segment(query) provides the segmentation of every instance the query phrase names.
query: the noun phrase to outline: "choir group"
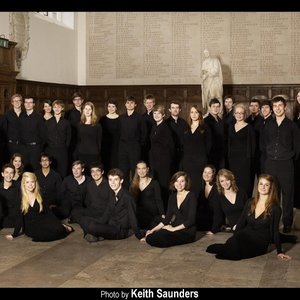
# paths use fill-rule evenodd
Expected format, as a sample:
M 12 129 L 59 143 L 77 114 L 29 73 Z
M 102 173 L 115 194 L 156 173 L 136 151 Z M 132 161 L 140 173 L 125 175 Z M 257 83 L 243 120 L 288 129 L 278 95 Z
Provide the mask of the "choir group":
M 64 113 L 64 104 L 62 100 L 44 101 L 43 115 L 35 111 L 35 98 L 14 94 L 11 99 L 12 108 L 6 111 L 0 120 L 0 150 L 3 180 L 0 184 L 0 228 L 14 228 L 13 233 L 6 236 L 9 241 L 24 233 L 35 241 L 50 241 L 64 238 L 74 230 L 70 224 L 78 223 L 82 229 L 84 238 L 91 243 L 107 239 L 125 239 L 133 232 L 140 241 L 156 247 L 165 247 L 194 242 L 197 230 L 206 231 L 209 236 L 225 230 L 234 233 L 224 244 L 214 244 L 207 247 L 207 252 L 214 253 L 218 259 L 238 260 L 267 253 L 270 244 L 275 243 L 279 259 L 290 259 L 280 247 L 283 242 L 296 243 L 296 236 L 283 234 L 291 232 L 293 221 L 293 207 L 300 208 L 300 191 L 295 179 L 300 177 L 300 91 L 294 106 L 294 121 L 286 117 L 286 99 L 279 95 L 270 100 L 251 99 L 248 109 L 244 103 L 235 103 L 234 96 L 225 96 L 224 101 L 224 112 L 221 111 L 222 104 L 215 97 L 209 101 L 209 111 L 205 117 L 198 105 L 191 106 L 187 120 L 180 117 L 181 107 L 180 102 L 171 100 L 168 109 L 170 116 L 166 119 L 166 107 L 155 104 L 155 96 L 148 94 L 144 98 L 145 114 L 136 113 L 137 100 L 131 96 L 125 97 L 126 112 L 119 116 L 117 112 L 118 104 L 114 99 L 107 100 L 107 114 L 98 119 L 93 102 L 85 101 L 80 93 L 74 93 L 73 98 L 74 107 Z M 281 219 L 284 233 L 279 232 Z

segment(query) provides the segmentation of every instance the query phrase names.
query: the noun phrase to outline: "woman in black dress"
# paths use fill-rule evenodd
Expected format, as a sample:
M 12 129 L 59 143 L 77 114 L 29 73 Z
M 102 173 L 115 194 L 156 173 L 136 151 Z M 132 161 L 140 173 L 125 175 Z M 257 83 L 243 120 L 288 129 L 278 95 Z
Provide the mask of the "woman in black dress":
M 224 214 L 222 212 L 221 216 L 217 216 L 217 213 L 220 213 L 219 205 L 219 197 L 220 197 L 218 192 L 217 187 L 215 180 L 216 176 L 216 168 L 212 165 L 209 164 L 205 166 L 202 175 L 202 179 L 203 189 L 201 190 L 200 197 L 198 204 L 197 215 L 196 221 L 198 230 L 209 230 L 206 234 L 210 235 L 220 231 L 220 227 L 223 223 L 224 218 Z M 217 224 L 216 221 L 220 223 L 221 224 Z
M 228 155 L 229 169 L 235 174 L 237 185 L 245 190 L 249 199 L 252 195 L 253 187 L 254 182 L 252 182 L 251 178 L 251 171 L 255 149 L 256 142 L 254 129 L 249 124 L 245 122 L 246 116 L 246 110 L 243 104 L 237 104 L 234 108 L 234 116 L 237 122 L 229 127 L 228 138 Z
M 246 192 L 242 188 L 238 188 L 234 174 L 230 171 L 226 169 L 222 169 L 218 171 L 216 183 L 217 183 L 217 188 L 219 193 L 219 197 L 217 202 L 213 226 L 215 230 L 220 231 L 220 225 L 222 225 L 224 217 L 225 216 L 228 222 L 230 229 L 234 230 L 238 220 L 241 214 L 248 199 Z M 216 229 L 219 228 L 219 230 Z
M 296 236 L 279 234 L 279 225 L 281 214 L 281 209 L 279 204 L 278 195 L 273 177 L 271 175 L 263 174 L 259 176 L 257 190 L 255 197 L 249 201 L 245 207 L 236 227 L 236 229 L 232 237 L 227 240 L 225 244 L 214 244 L 209 246 L 206 251 L 210 253 L 214 253 L 218 259 L 238 260 L 257 256 L 265 254 L 268 252 L 268 247 L 270 243 L 275 243 L 277 251 L 277 257 L 284 260 L 290 260 L 291 257 L 283 253 L 281 246 L 281 242 L 296 242 Z
M 19 235 L 22 228 L 26 235 L 32 238 L 32 241 L 39 242 L 44 242 L 57 240 L 65 238 L 69 234 L 75 230 L 72 227 L 61 223 L 43 203 L 37 179 L 34 173 L 26 172 L 22 175 L 21 188 L 21 210 L 19 216 L 16 221 L 14 233 L 10 235 L 6 235 L 7 240 L 11 240 Z
M 113 99 L 108 99 L 107 109 L 108 113 L 100 119 L 99 123 L 101 124 L 103 132 L 102 140 L 101 155 L 102 161 L 104 165 L 104 170 L 106 174 L 110 169 L 118 167 L 118 151 L 120 135 L 120 121 L 119 116 L 117 113 L 117 102 Z
M 197 201 L 193 193 L 189 191 L 190 187 L 190 180 L 188 176 L 185 172 L 179 171 L 173 175 L 170 184 L 170 188 L 174 191 L 169 198 L 167 213 L 165 218 L 155 227 L 147 231 L 144 240 L 152 246 L 159 247 L 167 247 L 194 242 L 196 235 L 196 226 L 195 222 L 197 205 Z
M 86 167 L 89 169 L 91 163 L 98 161 L 100 161 L 101 157 L 102 132 L 102 127 L 97 121 L 97 116 L 95 110 L 94 104 L 91 102 L 86 102 L 83 106 L 80 123 L 78 126 L 78 132 L 77 149 L 78 159 L 85 163 Z
M 157 181 L 152 178 L 149 174 L 149 168 L 144 160 L 137 163 L 135 174 L 132 181 L 130 191 L 132 195 L 136 201 L 136 214 L 139 225 L 141 229 L 150 229 L 157 225 L 164 216 L 164 211 L 163 200 L 162 202 L 160 187 Z
M 299 182 L 300 174 L 300 154 L 294 161 L 294 207 L 295 207 L 299 209 L 300 207 L 300 184 L 297 182 Z M 294 109 L 294 120 L 300 131 L 300 90 L 297 94 Z
M 19 153 L 14 153 L 11 158 L 10 162 L 15 168 L 15 173 L 13 179 L 14 181 L 18 181 L 20 182 L 22 178 L 22 176 L 24 169 L 23 156 Z
M 179 169 L 187 173 L 191 180 L 191 190 L 194 194 L 197 200 L 199 199 L 201 188 L 202 179 L 202 175 L 204 168 L 208 161 L 208 154 L 211 148 L 212 143 L 211 132 L 209 127 L 204 123 L 203 116 L 201 110 L 196 106 L 198 105 L 193 105 L 190 110 L 190 115 L 188 123 L 190 127 L 184 132 L 183 143 L 183 155 L 182 160 Z

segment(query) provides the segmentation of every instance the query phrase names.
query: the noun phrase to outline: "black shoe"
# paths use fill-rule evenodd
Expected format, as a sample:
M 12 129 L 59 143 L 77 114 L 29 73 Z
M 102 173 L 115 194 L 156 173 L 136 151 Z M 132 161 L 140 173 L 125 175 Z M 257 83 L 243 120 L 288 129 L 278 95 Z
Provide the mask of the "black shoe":
M 287 225 L 288 226 L 284 226 L 283 231 L 283 233 L 290 233 L 292 231 L 291 226 Z

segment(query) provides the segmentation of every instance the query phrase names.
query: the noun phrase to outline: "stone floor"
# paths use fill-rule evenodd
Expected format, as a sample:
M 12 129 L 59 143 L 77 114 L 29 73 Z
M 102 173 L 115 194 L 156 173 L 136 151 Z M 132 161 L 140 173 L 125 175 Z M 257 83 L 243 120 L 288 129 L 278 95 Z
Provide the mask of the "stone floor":
M 206 247 L 212 243 L 225 241 L 231 234 L 223 232 L 213 236 L 207 236 L 199 232 L 195 243 L 163 249 L 150 247 L 149 245 L 140 242 L 133 236 L 125 240 L 115 241 L 104 241 L 90 244 L 82 238 L 82 230 L 75 224 L 75 232 L 63 240 L 46 243 L 33 243 L 29 237 L 21 236 L 11 241 L 5 239 L 5 234 L 11 233 L 11 229 L 4 229 L 0 231 L 0 287 L 124 287 L 254 287 L 300 287 L 300 243 L 283 245 L 285 250 L 293 258 L 289 262 L 277 259 L 275 250 L 266 255 L 241 261 L 230 261 L 218 260 L 212 255 L 205 252 Z M 293 232 L 300 238 L 300 231 Z

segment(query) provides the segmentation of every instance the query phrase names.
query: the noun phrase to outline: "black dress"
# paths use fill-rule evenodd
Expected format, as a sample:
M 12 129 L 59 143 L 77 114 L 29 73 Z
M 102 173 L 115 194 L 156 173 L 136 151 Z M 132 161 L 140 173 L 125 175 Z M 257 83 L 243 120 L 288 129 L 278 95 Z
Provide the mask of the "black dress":
M 15 226 L 14 232 L 12 236 L 16 238 L 19 234 L 22 227 L 24 233 L 28 236 L 32 238 L 32 241 L 37 242 L 45 242 L 57 240 L 65 238 L 70 232 L 67 232 L 65 227 L 61 223 L 51 212 L 46 205 L 43 205 L 43 211 L 39 212 L 40 208 L 39 204 L 36 199 L 32 207 L 29 205 L 28 213 L 24 214 L 20 213 Z
M 170 224 L 174 227 L 178 226 L 182 224 L 186 227 L 183 229 L 172 232 L 165 229 L 161 229 L 153 233 L 148 235 L 146 238 L 147 243 L 152 246 L 161 247 L 167 247 L 189 243 L 193 242 L 195 241 L 196 231 L 195 219 L 196 215 L 197 201 L 193 193 L 189 192 L 179 208 L 177 204 L 177 193 L 173 193 L 169 198 L 168 207 L 165 219 L 161 220 L 164 225 L 168 225 Z
M 235 127 L 233 124 L 229 129 L 228 150 L 228 154 L 229 168 L 235 176 L 238 186 L 243 188 L 246 192 L 249 199 L 252 195 L 253 183 L 251 180 L 251 167 L 252 159 L 254 155 L 255 151 L 255 135 L 254 131 L 252 127 L 248 125 L 237 131 L 235 131 Z
M 183 156 L 182 161 L 180 167 L 181 170 L 186 172 L 190 176 L 192 186 L 191 189 L 197 199 L 199 198 L 201 189 L 202 179 L 202 175 L 204 168 L 208 161 L 208 154 L 211 148 L 212 143 L 211 140 L 211 132 L 208 126 L 204 125 L 204 131 L 205 132 L 201 133 L 198 127 L 193 133 L 190 129 L 184 133 L 183 142 Z
M 209 246 L 206 251 L 210 253 L 215 253 L 218 259 L 238 260 L 262 255 L 267 253 L 269 244 L 273 242 L 276 245 L 277 253 L 282 253 L 281 243 L 279 229 L 279 223 L 281 215 L 281 209 L 279 205 L 272 204 L 270 216 L 264 217 L 264 212 L 255 219 L 255 213 L 248 214 L 250 210 L 251 202 L 249 201 L 245 208 L 241 217 L 237 225 L 236 231 L 234 232 L 233 236 L 228 239 L 225 244 L 214 244 Z
M 119 117 L 115 119 L 111 119 L 104 115 L 99 121 L 102 127 L 103 133 L 102 139 L 101 156 L 104 166 L 105 172 L 106 174 L 112 168 L 118 167 L 118 151 L 120 135 L 120 121 Z
M 143 191 L 139 191 L 139 194 L 137 198 L 136 207 L 136 213 L 139 226 L 142 229 L 151 229 L 157 225 L 160 222 L 162 214 L 164 214 L 164 210 L 163 201 L 162 201 L 160 188 L 158 183 L 156 180 L 152 179 L 148 185 Z

